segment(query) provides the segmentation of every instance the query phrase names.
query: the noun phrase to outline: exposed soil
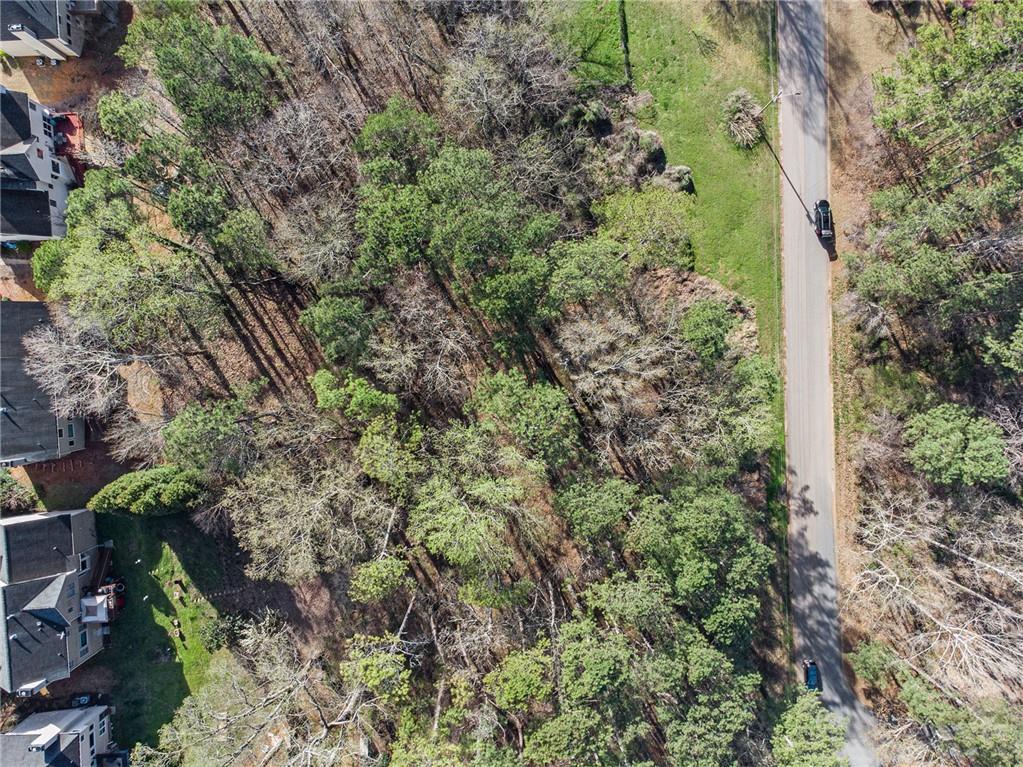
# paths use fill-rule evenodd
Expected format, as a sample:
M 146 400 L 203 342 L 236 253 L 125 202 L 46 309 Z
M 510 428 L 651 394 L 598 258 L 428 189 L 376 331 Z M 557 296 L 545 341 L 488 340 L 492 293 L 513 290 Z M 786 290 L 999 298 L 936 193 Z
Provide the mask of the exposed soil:
M 127 469 L 114 461 L 109 455 L 107 445 L 97 438 L 97 433 L 89 428 L 86 439 L 86 448 L 61 459 L 37 463 L 13 469 L 11 474 L 18 480 L 30 484 L 47 510 L 58 510 L 83 508 L 92 495 Z
M 13 301 L 34 301 L 43 299 L 42 293 L 36 288 L 32 278 L 31 262 L 27 256 L 27 249 L 16 251 L 3 251 L 3 259 L 0 263 L 0 298 Z

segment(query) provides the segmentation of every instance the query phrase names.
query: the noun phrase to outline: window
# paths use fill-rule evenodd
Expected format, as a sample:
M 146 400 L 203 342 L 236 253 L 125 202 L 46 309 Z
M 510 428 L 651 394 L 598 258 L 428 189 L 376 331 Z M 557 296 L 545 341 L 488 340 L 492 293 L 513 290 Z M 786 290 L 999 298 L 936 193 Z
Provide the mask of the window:
M 59 177 L 61 169 L 59 164 L 57 161 L 51 160 L 51 170 L 55 177 Z
M 63 438 L 64 434 L 64 432 L 63 428 L 58 428 L 58 438 Z
M 89 558 L 89 554 L 83 551 L 80 555 L 80 571 L 83 572 L 89 569 L 90 563 Z
M 83 627 L 80 631 L 80 657 L 83 657 L 88 654 L 88 631 Z
M 36 151 L 37 157 L 38 158 L 42 159 L 44 157 L 44 153 L 42 149 L 37 147 Z
M 75 444 L 74 440 L 69 440 L 68 445 L 70 446 L 68 447 L 73 447 Z
M 73 422 L 69 421 L 67 425 L 68 438 L 72 440 L 75 436 L 74 426 Z
M 90 751 L 94 753 L 95 747 L 95 734 L 92 730 L 92 725 L 90 725 L 89 740 Z
M 105 716 L 100 719 L 99 723 L 98 734 L 102 736 L 106 733 L 107 723 L 107 719 Z
M 49 205 L 54 208 L 57 208 L 57 201 L 51 198 L 49 201 Z
M 29 106 L 31 111 L 36 111 L 37 109 L 35 102 L 29 101 Z
M 74 581 L 70 581 L 68 585 L 66 590 L 68 598 L 73 598 L 76 594 L 76 585 Z

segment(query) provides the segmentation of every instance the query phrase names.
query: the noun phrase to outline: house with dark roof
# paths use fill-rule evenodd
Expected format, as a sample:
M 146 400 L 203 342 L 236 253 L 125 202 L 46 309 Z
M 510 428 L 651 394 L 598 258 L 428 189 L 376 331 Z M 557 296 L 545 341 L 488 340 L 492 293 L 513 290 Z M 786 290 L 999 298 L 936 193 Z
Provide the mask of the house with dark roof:
M 2 19 L 0 26 L 0 49 L 12 57 L 41 57 L 45 59 L 60 61 L 81 55 L 85 38 L 87 18 L 98 11 L 98 3 L 94 0 L 19 0 L 4 0 L 0 8 Z
M 3 632 L 0 642 L 0 689 L 25 698 L 38 693 L 54 682 L 69 677 L 73 670 L 103 649 L 106 628 L 112 613 L 108 599 L 101 588 L 111 559 L 112 543 L 98 545 L 94 513 L 86 509 L 0 518 L 0 616 Z
M 30 715 L 9 731 L 0 735 L 0 763 L 5 767 L 116 767 L 127 767 L 128 760 L 127 753 L 120 751 L 113 738 L 111 721 L 112 709 L 104 704 L 85 707 L 38 712 Z
M 62 138 L 56 130 L 58 115 L 22 93 L 0 86 L 0 240 L 15 241 L 39 241 L 62 237 L 67 232 L 64 219 L 69 188 L 75 183 L 74 173 L 66 158 L 57 153 L 57 142 Z
M 0 301 L 0 467 L 11 467 L 60 458 L 85 447 L 85 424 L 82 418 L 59 418 L 51 411 L 51 399 L 40 387 L 38 382 L 27 373 L 24 366 L 25 352 L 23 340 L 31 331 L 51 322 L 45 302 L 29 302 Z

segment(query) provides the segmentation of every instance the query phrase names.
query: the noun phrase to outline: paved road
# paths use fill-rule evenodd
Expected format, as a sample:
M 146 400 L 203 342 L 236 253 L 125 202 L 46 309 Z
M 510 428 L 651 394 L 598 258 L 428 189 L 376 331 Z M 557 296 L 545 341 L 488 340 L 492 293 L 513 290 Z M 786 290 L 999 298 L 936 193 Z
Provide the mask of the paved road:
M 870 740 L 871 718 L 850 690 L 843 675 L 838 626 L 834 505 L 834 428 L 830 366 L 831 323 L 829 255 L 816 238 L 810 218 L 814 201 L 828 196 L 828 160 L 825 25 L 823 0 L 780 0 L 778 10 L 779 85 L 786 94 L 800 90 L 801 96 L 783 96 L 779 102 L 781 133 L 784 319 L 786 356 L 786 388 L 785 403 L 790 502 L 790 578 L 796 659 L 815 658 L 823 675 L 823 700 L 829 709 L 848 720 L 846 753 L 852 767 L 877 767 Z

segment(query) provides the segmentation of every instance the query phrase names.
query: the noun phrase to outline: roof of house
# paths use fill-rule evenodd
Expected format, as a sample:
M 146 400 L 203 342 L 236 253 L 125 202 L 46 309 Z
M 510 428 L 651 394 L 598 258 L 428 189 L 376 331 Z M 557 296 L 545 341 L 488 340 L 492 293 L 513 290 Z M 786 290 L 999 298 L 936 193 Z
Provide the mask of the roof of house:
M 0 460 L 10 460 L 15 457 L 40 453 L 56 457 L 58 451 L 56 427 L 56 419 L 52 412 L 50 399 L 24 368 L 25 352 L 22 341 L 30 331 L 49 322 L 49 315 L 45 303 L 2 301 L 0 305 Z M 6 207 L 9 193 L 4 192 L 2 203 Z
M 0 735 L 0 762 L 6 767 L 87 767 L 80 764 L 82 744 L 77 730 L 82 728 L 82 723 L 96 716 L 95 708 L 103 708 L 99 716 L 109 713 L 105 706 L 82 709 L 65 709 L 35 713 L 27 717 L 8 732 Z
M 78 592 L 77 581 L 79 567 L 78 554 L 96 547 L 95 517 L 91 511 L 40 513 L 0 519 L 0 618 L 3 634 L 0 638 L 0 687 L 9 691 L 44 680 L 65 678 L 69 670 L 68 651 L 77 635 L 72 629 L 74 611 L 81 596 Z
M 10 189 L 26 188 L 34 190 L 39 179 L 38 174 L 27 156 L 23 153 L 12 153 L 0 154 L 0 184 L 5 193 Z
M 0 199 L 0 237 L 11 237 L 15 235 L 49 237 L 52 233 L 52 212 L 49 203 L 49 193 L 44 190 L 10 188 L 5 182 Z
M 33 734 L 9 733 L 0 737 L 0 762 L 6 767 L 86 767 L 80 764 L 81 745 L 79 741 L 80 735 L 73 733 L 58 733 L 49 745 L 42 751 L 29 750 L 37 736 Z
M 4 618 L 4 637 L 0 638 L 0 686 L 10 691 L 44 680 L 54 680 L 66 677 L 69 672 L 68 652 L 70 627 L 67 619 L 57 611 L 56 617 L 52 611 L 30 611 L 26 608 L 40 592 L 51 587 L 52 577 L 28 582 L 0 586 L 0 605 Z
M 0 525 L 0 585 L 28 581 L 67 571 L 69 558 L 75 554 L 75 544 L 72 526 L 72 514 L 50 515 L 35 514 L 22 517 L 12 517 Z
M 4 149 L 15 144 L 28 140 L 31 136 L 31 127 L 29 99 L 26 93 L 4 89 L 0 94 L 0 149 Z M 7 4 L 4 8 L 4 23 L 1 25 L 6 32 L 7 20 Z
M 14 33 L 10 31 L 9 26 L 20 24 L 26 29 L 30 30 L 40 39 L 54 39 L 58 37 L 57 5 L 56 0 L 3 0 L 3 22 L 0 26 L 0 41 L 17 39 Z

